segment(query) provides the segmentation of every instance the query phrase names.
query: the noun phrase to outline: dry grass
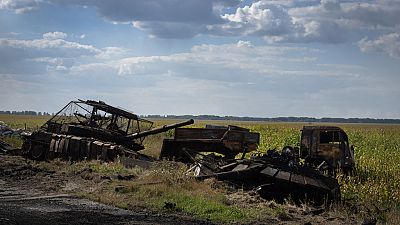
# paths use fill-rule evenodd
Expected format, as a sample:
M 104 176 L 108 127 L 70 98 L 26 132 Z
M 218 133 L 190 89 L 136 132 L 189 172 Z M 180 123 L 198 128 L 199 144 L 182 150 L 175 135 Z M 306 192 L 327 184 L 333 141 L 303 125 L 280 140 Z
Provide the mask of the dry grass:
M 227 191 L 223 185 L 215 185 L 215 181 L 211 180 L 203 181 L 196 181 L 190 175 L 186 174 L 187 167 L 184 164 L 166 161 L 155 162 L 151 168 L 147 170 L 136 167 L 131 169 L 127 169 L 117 162 L 109 163 L 102 163 L 98 161 L 80 162 L 71 165 L 67 162 L 57 160 L 51 163 L 41 163 L 41 165 L 47 169 L 57 171 L 69 180 L 62 189 L 62 191 L 75 193 L 79 196 L 112 205 L 122 208 L 134 210 L 140 208 L 144 208 L 156 211 L 168 211 L 179 212 L 192 215 L 197 218 L 210 220 L 224 223 L 231 222 L 249 221 L 253 219 L 259 219 L 267 215 L 271 216 L 275 215 L 271 209 L 269 213 L 261 213 L 260 208 L 243 208 L 226 198 Z M 171 203 L 173 207 L 165 207 L 167 203 Z M 129 176 L 129 180 L 124 179 Z
M 17 129 L 15 128 L 20 128 L 24 129 L 25 127 L 28 129 L 36 129 L 38 128 L 51 118 L 51 116 L 41 116 L 21 115 L 10 115 L 0 114 L 0 121 L 2 121 L 6 123 L 12 128 Z

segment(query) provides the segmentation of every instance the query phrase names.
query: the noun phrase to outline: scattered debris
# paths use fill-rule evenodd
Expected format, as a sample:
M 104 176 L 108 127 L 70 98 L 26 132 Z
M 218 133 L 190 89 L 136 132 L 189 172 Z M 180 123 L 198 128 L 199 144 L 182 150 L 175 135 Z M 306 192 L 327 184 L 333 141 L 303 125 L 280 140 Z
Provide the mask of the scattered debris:
M 0 154 L 3 153 L 9 153 L 9 152 L 14 150 L 14 148 L 12 146 L 5 142 L 1 140 L 0 141 Z
M 144 137 L 175 129 L 175 135 L 173 139 L 164 139 L 159 159 L 165 159 L 179 161 L 191 165 L 188 171 L 194 173 L 197 179 L 202 180 L 210 178 L 228 182 L 244 190 L 256 190 L 263 198 L 281 201 L 290 198 L 296 203 L 311 202 L 319 205 L 340 199 L 340 188 L 335 174 L 338 169 L 349 173 L 354 167 L 353 147 L 349 146 L 347 134 L 339 127 L 325 126 L 307 126 L 303 128 L 299 147 L 285 146 L 282 151 L 270 150 L 263 154 L 246 155 L 257 150 L 260 139 L 260 134 L 238 126 L 222 126 L 208 125 L 204 128 L 178 128 L 195 122 L 190 120 L 157 128 L 152 128 L 153 122 L 140 118 L 135 114 L 117 107 L 109 105 L 101 101 L 84 100 L 72 101 L 50 119 L 38 130 L 31 133 L 19 133 L 24 139 L 22 153 L 35 160 L 50 160 L 56 158 L 62 158 L 74 161 L 89 159 L 99 159 L 105 161 L 117 160 L 127 167 L 135 167 L 150 168 L 156 160 L 137 151 L 144 149 L 143 143 Z M 3 121 L 0 125 L 0 135 L 20 132 L 10 129 Z M 6 143 L 0 142 L 0 149 L 4 152 L 11 151 L 11 147 Z M 116 179 L 123 180 L 130 180 L 136 177 L 132 175 L 123 176 L 119 175 Z M 316 215 L 325 211 L 315 211 Z M 109 176 L 101 179 L 111 179 Z
M 1 121 L 0 122 L 0 136 L 21 136 L 21 134 L 25 131 L 21 129 L 13 129 L 8 126 L 5 122 Z
M 297 203 L 307 201 L 319 205 L 340 199 L 340 188 L 335 175 L 336 170 L 350 171 L 354 166 L 353 150 L 349 147 L 346 133 L 341 128 L 322 126 L 307 126 L 303 128 L 300 147 L 285 146 L 281 152 L 274 150 L 268 150 L 266 154 L 253 155 L 248 159 L 244 156 L 249 152 L 256 150 L 259 142 L 259 134 L 251 132 L 247 129 L 234 126 L 221 127 L 208 125 L 204 128 L 175 128 L 175 139 L 165 139 L 163 145 L 160 157 L 192 164 L 188 172 L 194 172 L 195 176 L 200 180 L 212 178 L 228 182 L 242 189 L 249 190 L 256 190 L 263 198 L 283 201 L 289 197 Z M 241 153 L 241 157 L 237 160 L 237 155 Z
M 294 164 L 295 160 L 294 156 L 292 156 L 269 151 L 269 154 L 253 157 L 249 159 L 238 160 L 235 162 L 222 167 L 208 175 L 199 175 L 196 179 L 204 179 L 214 177 L 219 180 L 224 180 L 240 188 L 247 190 L 256 190 L 263 197 L 267 199 L 274 199 L 282 203 L 286 198 L 290 197 L 294 202 L 300 203 L 303 201 L 309 201 L 318 204 L 323 204 L 325 200 L 334 201 L 340 197 L 340 189 L 337 180 L 333 177 L 322 174 L 316 169 L 311 167 Z M 200 160 L 197 162 L 206 167 L 210 167 Z

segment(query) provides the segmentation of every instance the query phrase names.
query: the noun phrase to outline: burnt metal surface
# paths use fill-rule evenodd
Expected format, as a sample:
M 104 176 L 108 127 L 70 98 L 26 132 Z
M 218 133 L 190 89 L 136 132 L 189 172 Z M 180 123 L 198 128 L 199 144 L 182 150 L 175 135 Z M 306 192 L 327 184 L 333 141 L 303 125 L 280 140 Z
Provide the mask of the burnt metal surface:
M 312 167 L 300 165 L 296 161 L 295 155 L 286 153 L 281 154 L 275 151 L 271 151 L 261 156 L 252 157 L 249 159 L 238 160 L 224 166 L 218 167 L 210 172 L 210 170 L 205 170 L 201 167 L 211 168 L 210 161 L 199 160 L 197 163 L 200 167 L 196 178 L 201 180 L 213 177 L 219 180 L 225 181 L 241 189 L 248 190 L 256 190 L 263 198 L 270 199 L 274 199 L 281 202 L 288 198 L 292 199 L 296 203 L 309 202 L 313 204 L 319 205 L 340 199 L 340 188 L 337 180 L 333 177 L 322 174 L 321 172 Z
M 164 139 L 163 146 L 160 154 L 160 158 L 175 159 L 179 161 L 190 162 L 192 156 L 194 156 L 200 152 L 213 152 L 222 154 L 227 158 L 233 158 L 240 153 L 253 151 L 257 150 L 260 136 L 259 133 L 251 132 L 248 129 L 230 125 L 226 126 L 220 126 L 208 125 L 204 128 L 179 128 L 175 129 L 175 134 L 174 139 Z
M 348 137 L 344 130 L 338 127 L 330 126 L 304 126 L 302 130 L 300 149 L 300 157 L 305 159 L 305 162 L 313 166 L 317 166 L 324 170 L 328 171 L 330 173 L 335 173 L 338 169 L 346 172 L 351 172 L 355 165 L 353 147 L 349 145 Z
M 347 134 L 341 128 L 329 126 L 307 126 L 303 128 L 299 147 L 285 146 L 281 151 L 269 150 L 264 154 L 253 155 L 245 159 L 245 154 L 256 149 L 259 139 L 259 133 L 251 133 L 248 129 L 237 127 L 209 126 L 205 128 L 180 128 L 176 130 L 174 139 L 165 139 L 162 148 L 161 157 L 192 164 L 189 171 L 194 173 L 197 179 L 215 178 L 229 183 L 246 190 L 257 190 L 262 197 L 282 201 L 289 197 L 297 203 L 306 201 L 316 204 L 322 204 L 340 199 L 340 188 L 334 172 L 338 169 L 351 170 L 354 166 L 354 158 L 352 148 L 349 147 Z M 237 159 L 238 153 L 242 153 L 241 159 Z
M 77 100 L 69 103 L 49 120 L 38 130 L 31 133 L 23 135 L 24 141 L 22 148 L 23 153 L 27 156 L 33 159 L 40 160 L 58 158 L 62 158 L 75 160 L 90 159 L 113 160 L 119 155 L 128 156 L 136 158 L 149 158 L 137 152 L 138 151 L 144 149 L 143 142 L 146 136 L 168 131 L 168 130 L 195 123 L 191 120 L 156 128 L 152 128 L 153 122 L 148 120 L 142 119 L 135 114 L 123 109 L 109 105 L 101 101 L 84 100 Z

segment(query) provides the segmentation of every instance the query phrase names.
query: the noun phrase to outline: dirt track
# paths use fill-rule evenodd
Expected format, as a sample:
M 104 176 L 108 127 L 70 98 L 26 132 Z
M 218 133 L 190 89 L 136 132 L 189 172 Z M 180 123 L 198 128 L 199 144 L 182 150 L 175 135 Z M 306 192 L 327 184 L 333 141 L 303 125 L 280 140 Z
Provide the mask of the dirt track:
M 53 225 L 56 224 L 208 224 L 208 223 L 191 219 L 167 215 L 155 214 L 151 214 L 144 212 L 134 212 L 104 205 L 90 201 L 81 199 L 77 199 L 70 196 L 43 196 L 39 198 L 16 195 L 12 196 L 12 193 L 7 193 L 6 197 L 3 194 L 0 203 L 0 224 L 6 225 L 23 224 Z
M 60 171 L 56 172 L 31 161 L 26 161 L 22 157 L 5 155 L 0 154 L 0 225 L 19 224 L 27 225 L 82 224 L 185 224 L 213 224 L 209 221 L 199 220 L 179 212 L 165 211 L 157 212 L 141 207 L 126 210 L 99 203 L 84 199 L 76 198 L 72 193 L 76 193 L 82 188 L 92 187 L 84 184 L 85 179 L 79 178 L 85 175 L 85 171 L 81 171 L 77 174 L 73 173 L 69 174 Z M 360 224 L 355 217 L 350 218 L 331 212 L 323 212 L 316 214 L 312 211 L 305 211 L 300 208 L 291 208 L 286 209 L 287 212 L 285 217 L 267 217 L 259 221 L 249 221 L 245 224 L 311 224 L 346 224 Z M 245 197 L 240 195 L 244 204 L 250 204 Z M 240 205 L 242 200 L 234 200 Z M 254 207 L 257 207 L 257 203 L 253 203 Z
M 55 176 L 53 171 L 44 171 L 28 164 L 21 158 L 12 156 L 0 155 L 0 224 L 4 225 L 25 224 L 39 225 L 70 224 L 173 224 L 211 224 L 210 222 L 198 220 L 192 218 L 184 215 L 174 214 L 160 214 L 143 210 L 133 211 L 125 210 L 83 199 L 80 199 L 68 194 L 60 194 L 53 190 L 63 182 L 63 180 Z

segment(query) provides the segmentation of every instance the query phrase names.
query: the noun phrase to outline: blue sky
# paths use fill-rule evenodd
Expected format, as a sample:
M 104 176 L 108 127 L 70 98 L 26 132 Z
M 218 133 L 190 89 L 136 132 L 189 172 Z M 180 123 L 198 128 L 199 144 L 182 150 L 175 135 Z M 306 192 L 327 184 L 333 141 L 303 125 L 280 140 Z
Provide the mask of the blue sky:
M 259 1 L 213 0 L 118 0 L 114 1 L 100 0 L 0 0 L 0 110 L 31 110 L 55 112 L 70 100 L 79 99 L 102 100 L 114 105 L 129 109 L 139 114 L 197 114 L 273 117 L 284 116 L 400 118 L 400 1 L 394 0 L 345 1 L 327 0 L 263 0 Z

